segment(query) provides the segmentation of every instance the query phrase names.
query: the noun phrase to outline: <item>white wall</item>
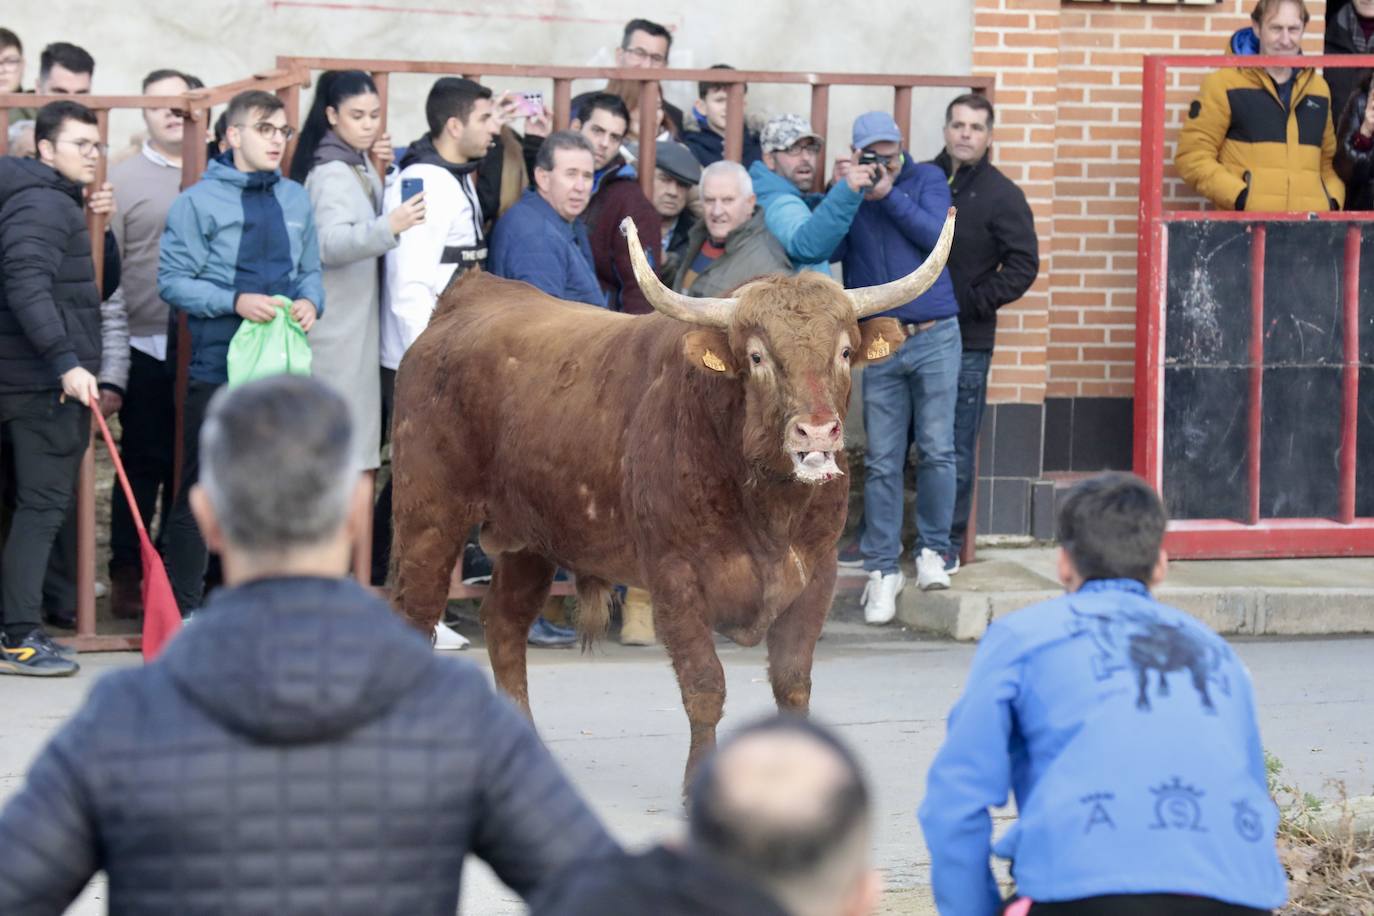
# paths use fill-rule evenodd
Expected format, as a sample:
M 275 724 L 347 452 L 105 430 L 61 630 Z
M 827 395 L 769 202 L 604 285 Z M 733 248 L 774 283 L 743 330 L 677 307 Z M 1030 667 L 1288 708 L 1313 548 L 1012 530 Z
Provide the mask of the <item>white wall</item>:
M 642 0 L 186 0 L 9 0 L 0 7 L 0 24 L 16 32 L 26 44 L 26 88 L 34 84 L 41 47 L 53 40 L 79 43 L 97 58 L 96 91 L 136 94 L 142 75 L 155 68 L 172 67 L 194 73 L 211 85 L 236 80 L 273 65 L 278 54 L 485 62 L 609 66 L 625 20 L 642 15 L 674 29 L 673 66 L 703 67 L 722 61 L 747 69 L 962 74 L 970 70 L 972 49 L 972 0 L 870 0 L 860 3 L 703 0 L 675 4 Z M 407 142 L 423 132 L 422 100 L 432 78 L 394 78 L 390 129 L 397 143 Z M 891 107 L 891 90 L 836 89 L 831 92 L 831 136 L 847 145 L 850 122 L 860 111 Z M 913 153 L 924 158 L 939 150 L 939 121 L 952 90 L 916 91 Z M 807 89 L 758 86 L 749 95 L 751 117 L 787 111 L 810 112 Z M 667 98 L 685 108 L 695 97 L 694 85 L 667 84 Z M 542 90 L 551 101 L 551 85 L 537 81 L 492 81 L 492 87 Z M 111 142 L 118 145 L 137 125 L 134 116 L 114 120 Z

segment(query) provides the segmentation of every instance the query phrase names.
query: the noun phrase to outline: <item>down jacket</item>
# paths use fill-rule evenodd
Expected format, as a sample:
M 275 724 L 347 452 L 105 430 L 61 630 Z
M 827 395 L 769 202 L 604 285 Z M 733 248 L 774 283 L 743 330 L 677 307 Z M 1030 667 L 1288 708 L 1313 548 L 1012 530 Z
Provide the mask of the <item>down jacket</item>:
M 1192 103 L 1179 138 L 1175 164 L 1184 180 L 1221 209 L 1267 212 L 1325 211 L 1339 209 L 1345 195 L 1344 185 L 1333 169 L 1336 147 L 1330 92 L 1323 78 L 1310 68 L 1296 72 L 1290 105 L 1285 109 L 1272 77 L 1262 68 L 1216 70 L 1204 78 L 1198 97 Z
M 302 577 L 263 580 L 221 591 L 151 666 L 121 670 L 100 680 L 84 705 L 41 753 L 0 819 L 0 913 L 10 916 L 60 914 L 99 869 L 107 872 L 109 913 L 166 916 L 253 914 L 360 916 L 379 914 L 450 916 L 456 911 L 465 854 L 481 857 L 505 883 L 527 899 L 552 874 L 585 856 L 607 856 L 618 851 L 517 709 L 493 692 L 483 672 L 469 663 L 442 658 L 382 602 L 351 580 Z
M 86 226 L 80 187 L 37 159 L 0 158 L 0 392 L 60 390 L 62 374 L 80 365 L 95 374 L 101 370 L 101 294 L 95 280 L 89 233 Z

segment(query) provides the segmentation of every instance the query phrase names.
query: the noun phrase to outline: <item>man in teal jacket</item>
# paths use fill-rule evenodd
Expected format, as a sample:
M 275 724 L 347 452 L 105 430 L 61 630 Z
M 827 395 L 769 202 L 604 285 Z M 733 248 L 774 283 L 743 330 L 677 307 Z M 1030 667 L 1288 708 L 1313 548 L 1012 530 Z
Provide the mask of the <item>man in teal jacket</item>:
M 823 195 L 811 192 L 821 152 L 821 140 L 805 119 L 792 113 L 770 119 L 761 133 L 762 160 L 752 163 L 749 171 L 767 228 L 781 243 L 788 257 L 799 270 L 812 270 L 829 275 L 832 256 L 846 236 L 866 192 L 873 184 L 873 170 L 865 168 L 852 168 Z
M 309 195 L 301 185 L 281 176 L 280 159 L 293 133 L 280 100 L 267 92 L 240 92 L 230 103 L 226 119 L 230 150 L 210 162 L 202 179 L 178 197 L 169 211 L 159 254 L 158 293 L 170 306 L 187 314 L 191 340 L 189 382 L 184 408 L 182 473 L 166 536 L 169 576 L 183 615 L 200 606 L 208 554 L 186 499 L 198 476 L 199 432 L 210 397 L 226 382 L 228 345 L 243 321 L 266 322 L 276 317 L 275 295 L 291 299 L 290 314 L 308 332 L 324 307 L 319 250 Z

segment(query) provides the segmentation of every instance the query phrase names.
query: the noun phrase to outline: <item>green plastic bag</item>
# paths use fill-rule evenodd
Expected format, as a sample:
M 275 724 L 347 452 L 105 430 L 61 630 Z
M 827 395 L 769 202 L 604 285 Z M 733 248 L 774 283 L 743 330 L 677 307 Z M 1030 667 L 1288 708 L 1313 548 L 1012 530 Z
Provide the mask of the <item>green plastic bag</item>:
M 281 374 L 310 375 L 312 355 L 305 332 L 300 325 L 290 314 L 291 300 L 284 296 L 273 296 L 278 303 L 276 316 L 271 322 L 262 323 L 244 320 L 230 342 L 227 357 L 228 383 L 230 387 L 265 377 Z

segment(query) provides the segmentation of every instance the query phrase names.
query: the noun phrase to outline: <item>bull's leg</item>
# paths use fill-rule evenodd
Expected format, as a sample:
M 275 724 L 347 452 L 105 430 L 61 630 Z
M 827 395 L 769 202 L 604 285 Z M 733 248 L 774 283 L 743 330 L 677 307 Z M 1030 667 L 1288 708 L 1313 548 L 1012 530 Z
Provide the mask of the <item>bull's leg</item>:
M 480 614 L 496 683 L 529 717 L 530 713 L 526 664 L 527 637 L 530 626 L 539 615 L 548 596 L 555 572 L 554 564 L 542 556 L 526 551 L 499 554 L 494 564 L 492 583 L 481 605 Z
M 714 638 L 702 615 L 700 598 L 660 589 L 650 589 L 654 597 L 658 635 L 670 658 L 679 686 L 691 736 L 683 783 L 684 795 L 698 766 L 713 750 L 716 742 L 716 727 L 722 716 L 725 699 L 725 681 L 723 669 L 715 650 Z
M 458 496 L 461 491 L 451 478 L 452 470 L 433 453 L 418 467 L 412 468 L 408 460 L 412 452 L 418 455 L 426 450 L 424 441 L 415 441 L 393 451 L 393 529 L 394 603 L 411 624 L 430 638 L 447 604 L 451 574 L 468 532 L 476 520 L 475 511 Z M 401 446 L 399 425 L 396 446 Z
M 807 715 L 811 690 L 811 673 L 815 647 L 833 600 L 837 570 L 832 561 L 813 570 L 813 577 L 799 596 L 773 623 L 767 635 L 770 681 L 779 711 Z

